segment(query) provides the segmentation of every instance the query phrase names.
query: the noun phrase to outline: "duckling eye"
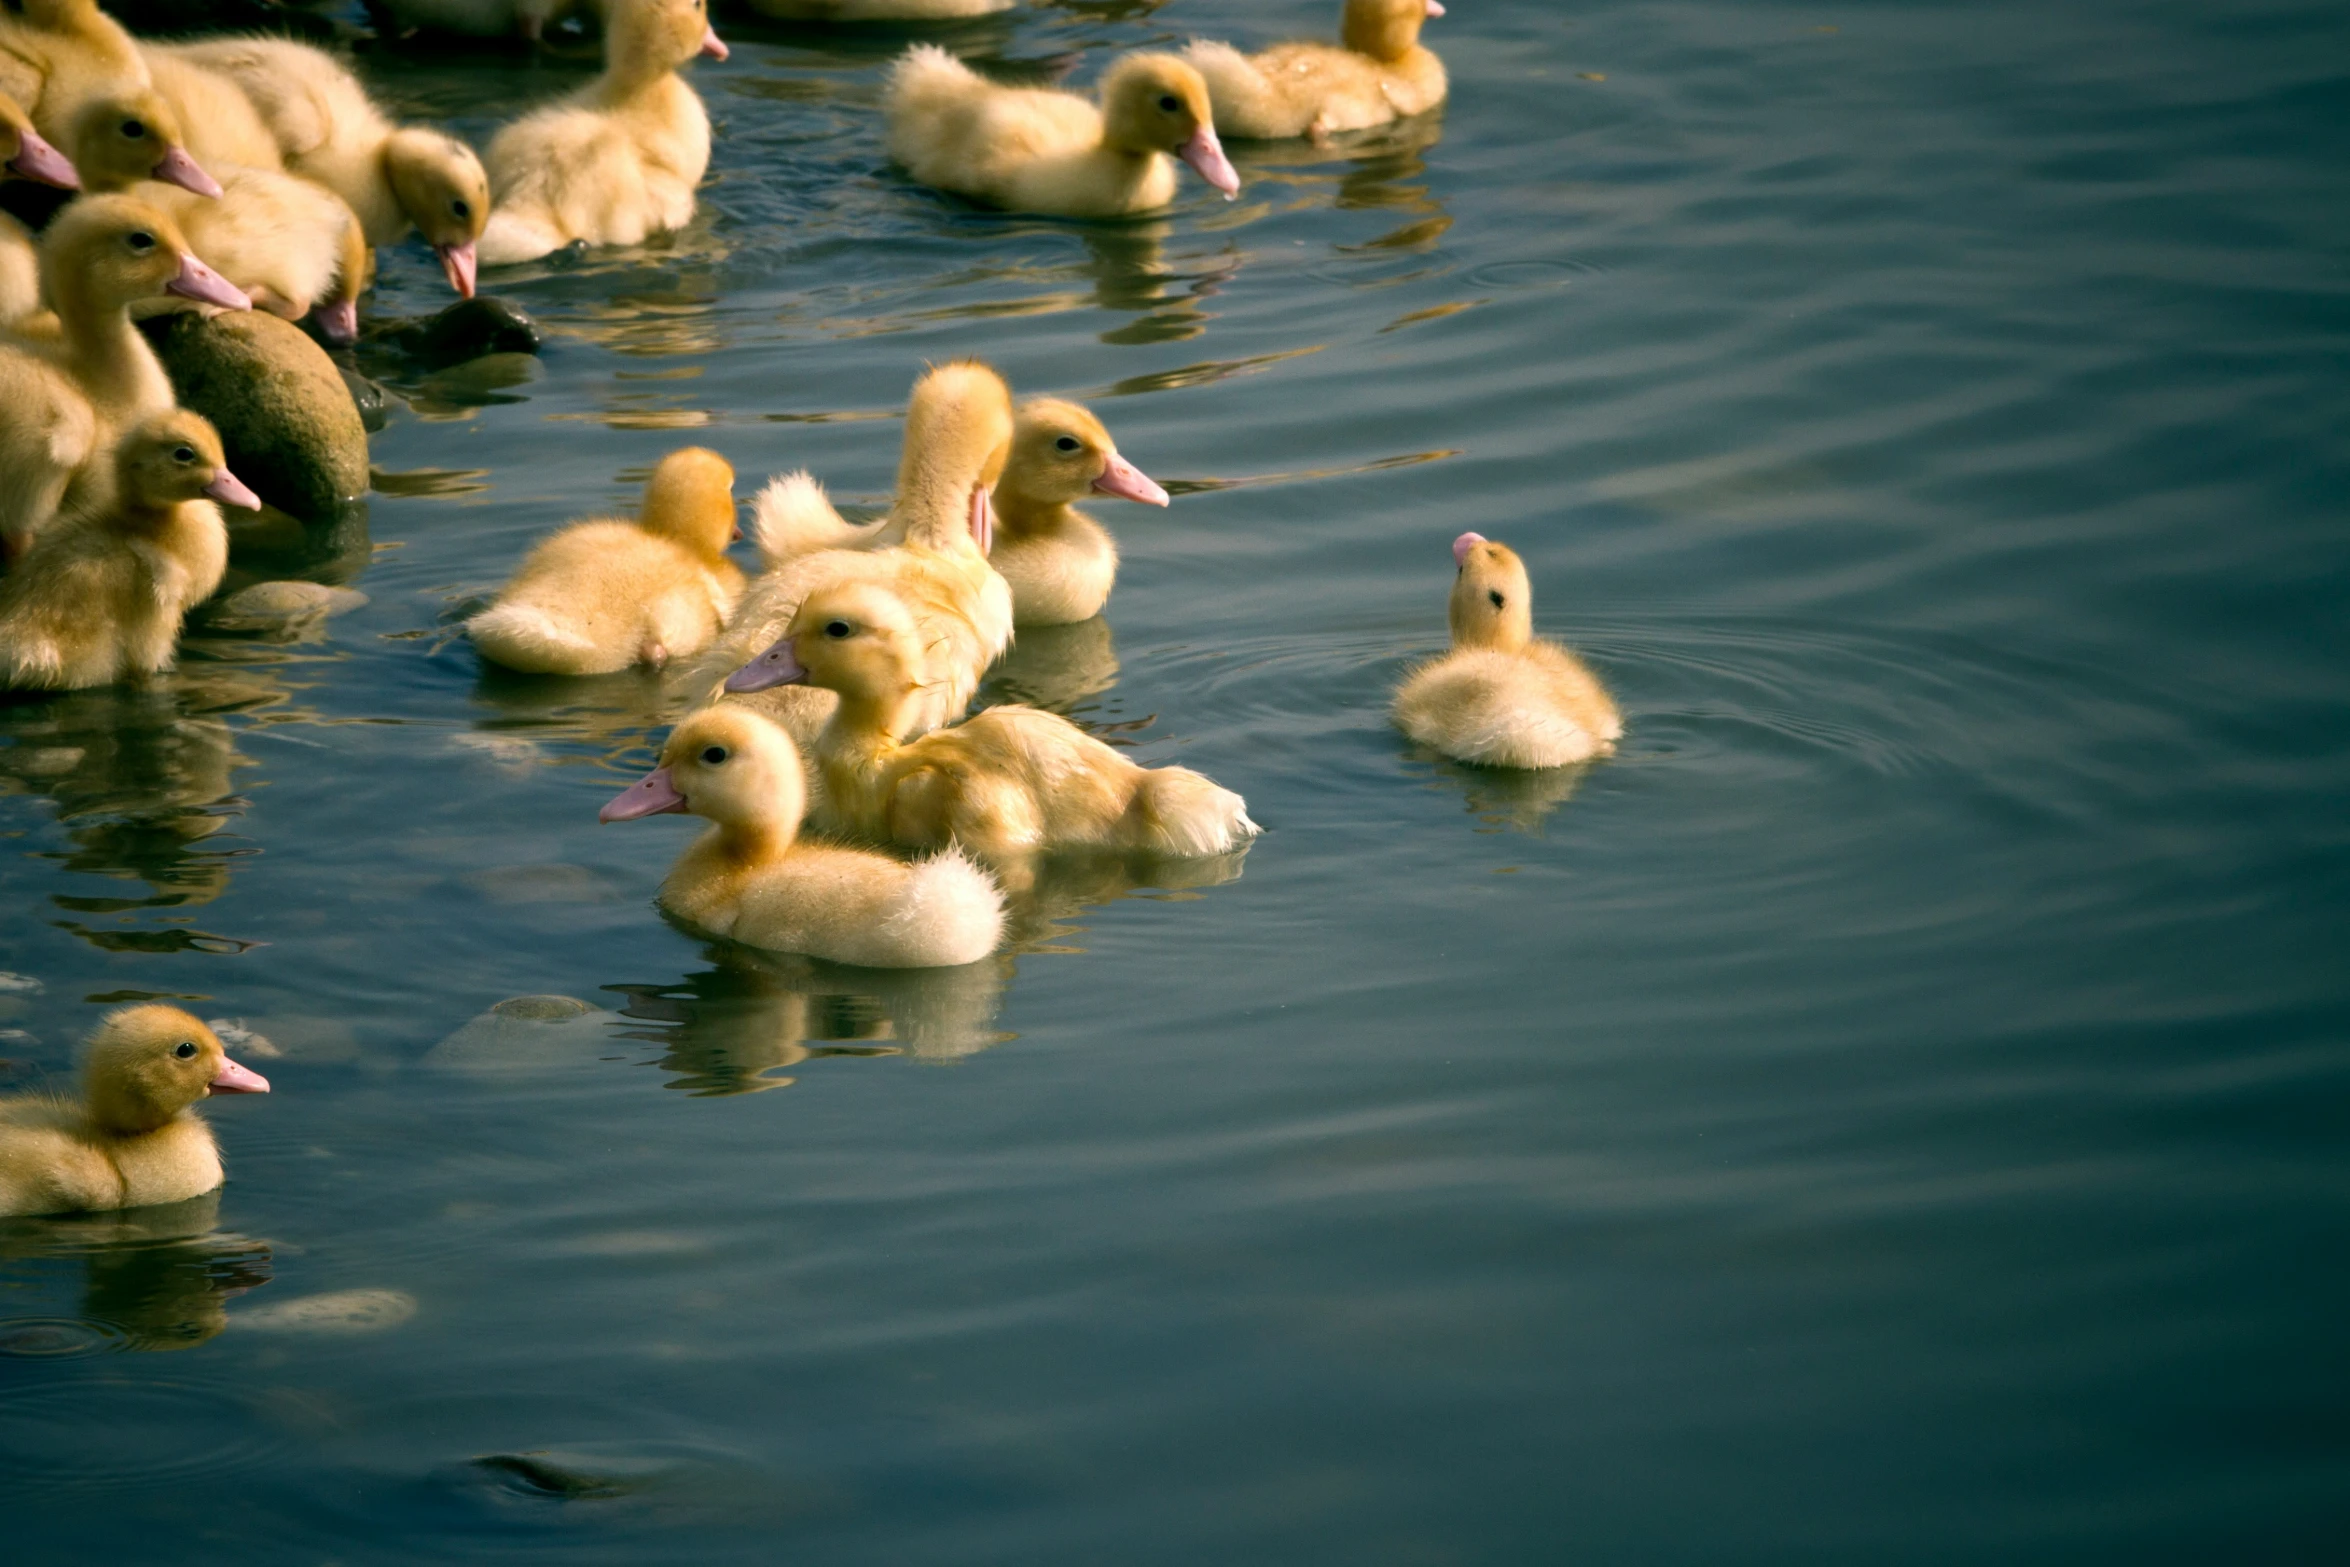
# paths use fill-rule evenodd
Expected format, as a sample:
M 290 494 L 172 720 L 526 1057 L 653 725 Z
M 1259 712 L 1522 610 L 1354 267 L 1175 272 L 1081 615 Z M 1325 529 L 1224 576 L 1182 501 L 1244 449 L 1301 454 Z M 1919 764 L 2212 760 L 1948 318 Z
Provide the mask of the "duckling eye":
M 834 639 L 845 639 L 850 636 L 853 628 L 846 621 L 835 620 L 828 623 L 824 628 L 825 636 Z
M 142 253 L 152 250 L 158 243 L 153 235 L 144 231 L 135 231 L 126 236 L 126 243 L 132 251 Z
M 452 200 L 451 211 L 454 216 L 460 219 L 469 219 L 471 210 L 470 203 L 462 197 Z
M 1493 607 L 1499 609 L 1504 607 L 1505 599 L 1501 592 L 1489 590 L 1488 597 Z
M 127 139 L 142 139 L 148 134 L 147 127 L 139 119 L 126 119 L 120 127 L 121 135 Z
M 182 1041 L 175 1047 L 173 1054 L 177 1059 L 186 1060 L 194 1058 L 198 1052 L 198 1046 L 192 1041 Z
M 706 765 L 715 766 L 723 764 L 728 758 L 729 753 L 723 746 L 709 746 L 700 753 L 700 761 Z
M 196 459 L 196 453 L 191 447 L 183 445 L 174 449 L 171 455 L 174 461 L 181 464 L 192 464 Z
M 1171 94 L 1161 96 L 1158 100 L 1158 107 L 1163 112 L 1172 114 L 1178 111 L 1181 106 L 1180 100 Z
M 1074 453 L 1079 450 L 1081 444 L 1075 437 L 1064 435 L 1056 440 L 1055 445 L 1058 450 L 1065 453 Z

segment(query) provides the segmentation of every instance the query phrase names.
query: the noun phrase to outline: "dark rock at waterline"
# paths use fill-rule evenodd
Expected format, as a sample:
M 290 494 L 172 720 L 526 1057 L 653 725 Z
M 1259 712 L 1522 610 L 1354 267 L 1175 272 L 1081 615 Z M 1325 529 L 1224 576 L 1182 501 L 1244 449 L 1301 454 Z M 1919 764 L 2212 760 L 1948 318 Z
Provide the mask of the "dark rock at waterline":
M 338 368 L 299 328 L 261 311 L 246 311 L 204 317 L 183 311 L 143 322 L 181 403 L 208 418 L 219 430 L 233 471 L 274 507 L 306 521 L 329 518 L 370 488 L 366 427 Z
M 508 300 L 486 295 L 456 302 L 428 319 L 401 326 L 386 335 L 392 344 L 428 368 L 436 369 L 499 353 L 536 355 L 544 341 L 539 328 L 526 312 Z
M 370 434 L 380 432 L 388 422 L 390 395 L 382 385 L 346 366 L 337 365 L 338 370 L 360 416 L 364 430 Z

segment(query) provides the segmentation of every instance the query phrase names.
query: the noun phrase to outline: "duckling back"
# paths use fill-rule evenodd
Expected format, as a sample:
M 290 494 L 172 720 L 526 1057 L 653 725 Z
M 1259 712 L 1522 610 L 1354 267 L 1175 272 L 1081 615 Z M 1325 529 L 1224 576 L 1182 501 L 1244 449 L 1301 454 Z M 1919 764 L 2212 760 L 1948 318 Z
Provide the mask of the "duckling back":
M 1221 42 L 1195 41 L 1184 55 L 1207 82 L 1219 132 L 1244 139 L 1280 139 L 1328 135 L 1371 127 L 1425 112 L 1444 101 L 1449 87 L 1441 59 L 1417 42 L 1421 20 L 1444 11 L 1427 0 L 1349 0 L 1343 46 L 1306 40 L 1279 44 L 1251 57 Z

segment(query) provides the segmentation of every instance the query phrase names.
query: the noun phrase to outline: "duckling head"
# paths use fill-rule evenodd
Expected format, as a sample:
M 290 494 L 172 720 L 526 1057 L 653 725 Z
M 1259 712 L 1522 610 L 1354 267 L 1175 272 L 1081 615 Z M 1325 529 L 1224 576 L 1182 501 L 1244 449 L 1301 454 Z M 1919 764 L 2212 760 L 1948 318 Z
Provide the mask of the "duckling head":
M 1347 49 L 1384 61 L 1399 60 L 1417 45 L 1423 23 L 1429 18 L 1447 14 L 1441 0 L 1347 0 L 1342 26 L 1342 41 Z
M 897 593 L 878 583 L 843 583 L 817 591 L 803 601 L 783 639 L 727 680 L 726 689 L 741 694 L 799 682 L 831 690 L 847 701 L 878 705 L 888 713 L 918 690 L 923 643 L 913 616 Z
M 647 532 L 670 539 L 707 559 L 716 560 L 739 535 L 733 490 L 735 471 L 717 452 L 693 446 L 669 454 L 660 461 L 648 483 L 639 523 Z
M 1093 493 L 1164 507 L 1171 502 L 1166 491 L 1120 454 L 1109 432 L 1093 414 L 1082 406 L 1058 399 L 1038 398 L 1023 404 L 1018 412 L 1011 452 L 999 490 L 1007 505 L 1065 506 Z
M 158 511 L 185 501 L 205 498 L 246 509 L 259 509 L 260 499 L 228 469 L 221 439 L 210 421 L 188 409 L 174 409 L 145 421 L 125 435 L 116 452 L 117 478 L 123 497 L 134 506 Z
M 1506 546 L 1469 531 L 1452 544 L 1458 571 L 1449 602 L 1449 622 L 1454 645 L 1512 651 L 1524 647 L 1532 638 L 1530 582 L 1520 557 Z
M 383 172 L 403 213 L 413 222 L 441 261 L 450 286 L 464 298 L 474 298 L 477 270 L 476 244 L 491 212 L 491 198 L 486 174 L 475 152 L 463 142 L 435 131 L 412 127 L 397 130 L 383 143 Z
M 68 308 L 116 309 L 163 293 L 231 309 L 250 309 L 248 296 L 196 258 L 180 228 L 165 213 L 131 195 L 84 196 L 67 206 L 44 233 L 40 250 L 43 292 L 65 312 Z
M 994 369 L 976 360 L 959 360 L 931 368 L 915 385 L 908 410 L 898 489 L 900 511 L 906 516 L 908 539 L 944 549 L 952 538 L 965 533 L 984 555 L 992 546 L 994 523 L 992 496 L 1009 460 L 1014 426 L 1010 388 Z
M 707 0 L 612 0 L 607 9 L 605 55 L 608 67 L 644 75 L 664 75 L 703 55 L 723 62 L 730 53 L 709 22 Z
M 107 1015 L 86 1047 L 84 1074 L 86 1099 L 93 1123 L 117 1135 L 136 1135 L 160 1128 L 193 1104 L 214 1093 L 267 1093 L 267 1079 L 229 1059 L 215 1034 L 191 1014 L 174 1007 L 148 1003 L 124 1008 Z
M 64 189 L 80 189 L 78 173 L 66 156 L 40 136 L 22 107 L 10 96 L 0 92 L 0 173 Z
M 1134 53 L 1117 60 L 1103 80 L 1102 95 L 1105 120 L 1104 144 L 1115 150 L 1136 154 L 1164 152 L 1180 158 L 1229 200 L 1236 197 L 1241 182 L 1217 139 L 1207 84 L 1194 67 L 1170 53 Z
M 205 197 L 220 197 L 223 187 L 187 152 L 183 128 L 167 102 L 150 88 L 117 89 L 94 99 L 77 114 L 72 124 L 71 151 L 76 167 L 93 190 L 119 190 L 139 180 L 150 179 L 178 186 Z
M 780 834 L 786 843 L 796 834 L 806 810 L 806 783 L 802 761 L 789 735 L 773 722 L 743 707 L 723 706 L 701 710 L 677 724 L 663 747 L 659 767 L 603 807 L 598 820 L 609 823 L 662 814 L 694 814 L 730 829 Z

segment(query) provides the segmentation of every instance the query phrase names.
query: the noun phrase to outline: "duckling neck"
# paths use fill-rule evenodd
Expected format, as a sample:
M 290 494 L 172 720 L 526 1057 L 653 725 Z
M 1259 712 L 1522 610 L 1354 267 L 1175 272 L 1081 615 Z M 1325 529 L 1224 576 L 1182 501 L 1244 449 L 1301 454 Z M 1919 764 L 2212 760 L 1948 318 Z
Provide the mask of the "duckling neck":
M 186 1114 L 185 1108 L 158 1115 L 158 1107 L 139 1096 L 102 1084 L 91 1085 L 87 1095 L 85 1107 L 87 1121 L 92 1131 L 104 1137 L 117 1138 L 143 1136 L 161 1129 Z
M 622 48 L 588 90 L 588 96 L 599 108 L 614 109 L 635 107 L 676 79 L 674 67 L 655 63 L 653 58 L 632 49 Z
M 1071 502 L 1039 500 L 1000 488 L 995 498 L 997 545 L 1060 534 L 1069 529 L 1078 515 Z
M 785 854 L 797 838 L 797 825 L 785 826 L 772 822 L 720 822 L 711 836 L 711 848 L 731 869 L 748 870 L 769 863 Z
M 861 821 L 860 803 L 868 799 L 867 785 L 885 769 L 892 756 L 900 749 L 901 713 L 907 700 L 887 701 L 867 695 L 842 695 L 837 710 L 819 737 L 816 749 L 819 769 L 834 807 L 866 830 L 873 830 L 873 824 Z
M 74 373 L 104 402 L 140 410 L 169 406 L 174 399 L 170 385 L 153 351 L 131 321 L 126 306 L 96 306 L 72 285 L 55 290 L 58 317 Z

